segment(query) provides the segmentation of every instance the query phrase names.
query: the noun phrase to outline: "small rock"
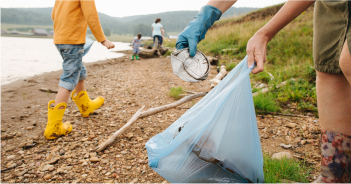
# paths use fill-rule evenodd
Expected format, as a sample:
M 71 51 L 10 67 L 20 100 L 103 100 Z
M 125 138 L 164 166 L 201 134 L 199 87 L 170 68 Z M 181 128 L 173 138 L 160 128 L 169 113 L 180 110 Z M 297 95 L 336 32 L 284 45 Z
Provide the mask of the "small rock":
M 128 153 L 125 151 L 121 151 L 121 154 L 126 155 Z
M 286 126 L 290 128 L 294 128 L 298 125 L 295 123 L 290 123 Z
M 89 140 L 89 138 L 85 138 L 80 141 L 83 141 L 84 142 Z
M 112 180 L 108 180 L 103 182 L 107 183 L 114 183 L 114 181 Z
M 286 145 L 283 143 L 281 143 L 280 146 L 286 149 L 293 147 L 291 146 L 293 145 Z
M 124 136 L 130 138 L 133 137 L 133 133 L 129 133 Z
M 45 163 L 52 164 L 56 163 L 59 159 L 60 161 L 60 157 L 56 157 L 47 162 Z
M 39 168 L 39 170 L 43 172 L 49 170 L 50 168 L 54 168 L 54 166 L 52 165 L 45 165 Z
M 91 183 L 92 179 L 91 178 L 87 178 L 86 181 L 87 183 Z
M 32 130 L 36 127 L 32 126 L 30 126 L 25 129 L 29 130 Z
M 15 155 L 9 155 L 11 156 L 7 156 L 7 160 L 11 160 L 15 158 L 17 156 Z
M 83 162 L 82 166 L 85 166 L 89 164 L 87 162 Z
M 11 168 L 16 166 L 17 164 L 12 162 L 12 161 L 8 163 L 7 163 L 5 167 L 7 168 Z
M 136 161 L 140 164 L 146 164 L 148 162 L 145 160 L 138 159 L 140 160 Z
M 4 140 L 11 139 L 15 136 L 11 135 L 0 135 L 0 140 Z
M 51 175 L 50 174 L 46 174 L 43 178 L 46 180 L 51 179 Z
M 304 145 L 308 142 L 306 140 L 302 140 L 300 143 L 303 145 Z
M 109 163 L 109 160 L 108 159 L 104 159 L 100 161 L 104 164 L 105 164 Z
M 83 178 L 87 177 L 87 174 L 84 174 L 80 176 Z
M 100 160 L 100 159 L 96 157 L 93 157 L 89 159 L 91 162 L 99 162 Z
M 272 157 L 272 159 L 276 159 L 280 160 L 285 157 L 287 159 L 293 159 L 293 157 L 291 153 L 287 152 L 277 152 L 279 153 L 274 153 Z
M 9 149 L 8 147 L 6 151 L 12 151 L 16 149 L 16 147 L 14 146 L 10 146 Z
M 24 151 L 18 151 L 19 154 L 24 154 Z
M 15 173 L 16 177 L 17 175 L 18 177 L 23 175 L 29 171 L 26 169 L 24 171 L 16 172 Z

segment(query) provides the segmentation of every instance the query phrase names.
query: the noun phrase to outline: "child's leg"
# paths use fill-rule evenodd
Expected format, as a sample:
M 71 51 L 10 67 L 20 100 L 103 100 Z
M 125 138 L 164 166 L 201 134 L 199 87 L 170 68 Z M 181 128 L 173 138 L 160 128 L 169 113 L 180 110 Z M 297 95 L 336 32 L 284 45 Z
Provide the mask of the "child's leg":
M 105 99 L 104 98 L 100 96 L 96 98 L 93 100 L 91 100 L 86 90 L 85 89 L 85 79 L 87 78 L 87 74 L 86 69 L 83 63 L 81 65 L 81 71 L 78 84 L 77 85 L 74 91 L 72 92 L 71 97 L 79 109 L 83 117 L 87 117 L 97 109 L 103 104 Z
M 351 62 L 351 56 L 346 44 L 342 51 L 339 63 L 344 74 L 336 74 L 320 72 L 317 71 L 317 82 L 316 80 L 317 94 L 318 108 L 322 133 L 322 143 L 321 147 L 322 155 L 321 178 L 323 182 L 350 182 L 351 172 L 351 144 L 350 146 L 351 138 L 350 139 L 351 131 L 351 86 L 347 79 L 349 77 L 347 72 L 351 72 L 346 63 Z
M 60 87 L 57 94 L 55 98 L 55 106 L 56 106 L 61 103 L 67 103 L 69 99 L 70 91 L 64 88 Z M 64 109 L 63 105 L 62 107 L 59 107 L 59 109 Z

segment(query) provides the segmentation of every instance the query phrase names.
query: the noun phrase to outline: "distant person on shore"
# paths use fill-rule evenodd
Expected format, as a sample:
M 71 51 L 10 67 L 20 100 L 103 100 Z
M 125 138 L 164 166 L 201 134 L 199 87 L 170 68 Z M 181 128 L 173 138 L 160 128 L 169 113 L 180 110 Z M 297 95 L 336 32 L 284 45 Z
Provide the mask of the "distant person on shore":
M 351 183 L 351 1 L 299 1 L 289 0 L 267 24 L 256 32 L 247 44 L 248 66 L 252 65 L 256 61 L 257 67 L 251 71 L 255 74 L 263 71 L 265 63 L 267 59 L 266 53 L 267 45 L 277 33 L 314 3 L 313 45 L 314 67 L 317 73 L 316 80 L 316 86 L 319 120 L 321 127 L 321 166 L 320 175 L 314 183 Z M 177 50 L 189 47 L 190 55 L 194 56 L 196 52 L 198 43 L 204 38 L 207 31 L 215 21 L 219 19 L 224 12 L 233 5 L 236 1 L 222 1 L 210 0 L 207 5 L 203 7 L 195 18 L 184 30 L 179 36 L 176 45 Z
M 87 24 L 97 40 L 97 41 L 107 48 L 110 49 L 116 46 L 108 40 L 106 38 L 101 27 L 94 0 L 80 0 L 70 1 L 56 0 L 55 4 L 52 11 L 52 19 L 54 23 L 54 43 L 56 46 L 63 59 L 63 73 L 60 77 L 59 88 L 56 98 L 48 103 L 48 120 L 44 135 L 48 139 L 55 139 L 72 131 L 72 125 L 67 122 L 62 124 L 62 119 L 69 99 L 70 93 L 73 90 L 71 97 L 78 107 L 83 117 L 87 117 L 97 109 L 104 103 L 104 97 L 98 97 L 93 100 L 90 99 L 85 89 L 84 81 L 87 77 L 87 72 L 82 60 L 84 52 L 84 45 L 86 41 Z M 50 106 L 54 104 L 53 108 Z
M 159 18 L 158 18 L 154 21 L 156 22 L 151 25 L 152 28 L 153 42 L 155 45 L 155 38 L 157 37 L 160 45 L 161 47 L 163 39 L 162 38 L 162 34 L 163 28 L 161 27 L 163 27 L 161 23 L 161 19 Z
M 131 60 L 135 60 L 134 59 L 135 56 L 136 60 L 139 60 L 139 46 L 140 48 L 142 34 L 138 33 L 140 34 L 137 34 L 137 38 L 134 39 L 132 43 L 133 53 L 132 58 L 131 56 Z

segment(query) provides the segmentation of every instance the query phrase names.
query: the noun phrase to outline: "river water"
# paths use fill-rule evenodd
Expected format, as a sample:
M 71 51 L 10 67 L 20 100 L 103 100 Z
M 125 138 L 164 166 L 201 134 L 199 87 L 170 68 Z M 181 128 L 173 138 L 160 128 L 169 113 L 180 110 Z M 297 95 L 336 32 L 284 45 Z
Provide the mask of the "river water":
M 48 72 L 60 70 L 62 69 L 62 58 L 53 43 L 52 39 L 29 38 L 13 37 L 1 37 L 1 85 L 7 84 L 19 79 L 21 79 Z M 127 50 L 131 49 L 128 43 L 114 42 L 116 48 L 109 50 L 107 49 L 99 43 L 95 42 L 87 55 L 83 57 L 83 62 L 87 63 L 114 58 L 122 57 L 124 54 L 112 52 L 110 51 Z

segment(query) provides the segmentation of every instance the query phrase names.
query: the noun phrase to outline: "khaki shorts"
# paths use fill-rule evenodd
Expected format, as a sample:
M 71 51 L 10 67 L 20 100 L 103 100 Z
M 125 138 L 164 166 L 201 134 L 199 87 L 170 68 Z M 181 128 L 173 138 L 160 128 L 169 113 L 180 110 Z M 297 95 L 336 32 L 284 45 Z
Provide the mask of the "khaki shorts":
M 327 1 L 323 0 L 321 1 L 316 1 L 314 9 L 314 29 L 313 48 L 314 64 L 317 71 L 328 73 L 342 73 L 341 69 L 339 65 L 339 60 L 342 49 L 346 40 L 350 51 L 351 47 L 351 25 L 350 18 L 351 2 L 345 1 L 346 0 L 338 1 Z

